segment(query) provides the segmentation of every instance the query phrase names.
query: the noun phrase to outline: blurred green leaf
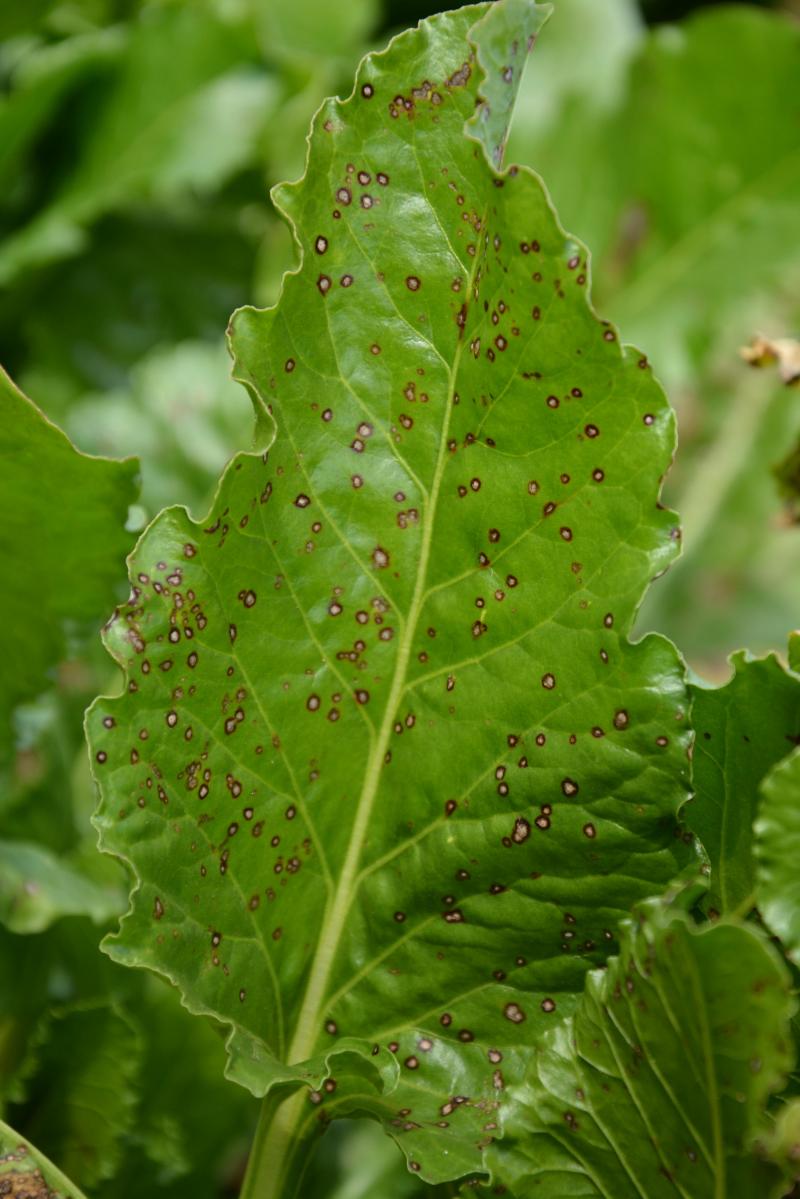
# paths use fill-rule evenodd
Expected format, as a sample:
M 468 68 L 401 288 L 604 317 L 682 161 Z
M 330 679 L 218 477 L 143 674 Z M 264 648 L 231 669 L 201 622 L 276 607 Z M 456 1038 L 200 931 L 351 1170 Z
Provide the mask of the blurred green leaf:
M 10 931 L 17 933 L 37 933 L 62 916 L 86 915 L 96 923 L 104 923 L 124 909 L 123 890 L 104 888 L 86 878 L 82 873 L 37 844 L 3 840 L 0 844 L 0 919 Z
M 132 373 L 131 390 L 88 396 L 68 409 L 67 429 L 79 445 L 95 452 L 114 456 L 133 449 L 143 462 L 141 502 L 151 517 L 171 503 L 179 502 L 206 511 L 211 498 L 210 480 L 215 479 L 234 451 L 252 440 L 252 411 L 244 390 L 231 379 L 231 358 L 223 341 L 216 344 L 195 342 L 166 347 L 143 358 Z
M 65 654 L 66 637 L 94 621 L 96 628 L 111 608 L 129 538 L 124 528 L 129 504 L 135 499 L 137 463 L 92 459 L 78 453 L 63 434 L 0 371 L 0 501 L 4 515 L 0 536 L 0 559 L 15 566 L 5 580 L 0 601 L 0 761 L 10 748 L 10 719 L 14 705 L 45 688 L 48 670 Z
M 575 1015 L 545 1035 L 524 1086 L 518 1088 L 503 1139 L 489 1150 L 495 1182 L 507 1184 L 516 1199 L 564 1199 L 571 1196 L 623 1199 L 707 1199 L 711 1196 L 762 1199 L 784 1195 L 786 1173 L 753 1154 L 753 1141 L 767 1126 L 765 1108 L 770 1095 L 781 1088 L 794 1057 L 789 1022 L 795 1006 L 786 969 L 767 939 L 751 926 L 721 923 L 697 929 L 683 916 L 663 914 L 650 904 L 625 926 L 618 959 L 588 977 L 584 996 Z
M 249 299 L 252 263 L 259 237 L 242 233 L 235 208 L 218 198 L 216 204 L 163 215 L 143 210 L 121 217 L 106 217 L 93 228 L 91 253 L 51 265 L 9 292 L 5 304 L 0 304 L 0 357 L 25 372 L 21 377 L 30 392 L 47 396 L 49 415 L 67 425 L 71 406 L 89 391 L 132 389 L 131 370 L 155 349 L 186 340 L 218 341 L 232 310 Z
M 28 224 L 6 238 L 0 254 L 0 280 L 7 283 L 22 270 L 75 251 L 85 243 L 84 227 L 105 212 L 141 199 L 156 201 L 173 200 L 188 192 L 214 189 L 251 160 L 277 96 L 275 84 L 264 71 L 247 64 L 247 46 L 237 26 L 215 19 L 207 9 L 172 6 L 150 10 L 130 27 L 128 48 L 116 74 L 85 115 L 75 159 L 49 203 Z
M 141 1036 L 128 1017 L 107 1005 L 60 1010 L 44 1021 L 37 1034 L 40 1044 L 36 1058 L 36 1073 L 27 1083 L 25 1104 L 13 1116 L 15 1124 L 24 1126 L 31 1139 L 64 1169 L 89 1189 L 115 1173 L 122 1155 L 121 1140 L 133 1125 L 136 1109 L 136 1087 L 142 1056 Z
M 379 0 L 350 0 L 344 5 L 332 5 L 325 0 L 272 0 L 267 4 L 257 0 L 244 0 L 244 6 L 252 11 L 264 53 L 269 57 L 281 61 L 294 72 L 300 67 L 315 71 L 321 61 L 330 70 L 340 68 L 344 59 L 349 68 L 352 48 L 363 44 L 377 22 L 379 11 Z
M 72 89 L 85 81 L 87 76 L 105 73 L 111 65 L 118 64 L 126 46 L 125 30 L 121 27 L 112 27 L 72 38 L 50 45 L 36 46 L 18 62 L 6 83 L 7 94 L 0 96 L 0 179 L 13 198 L 20 157 L 25 153 L 47 122 L 55 117 Z M 8 204 L 8 193 L 1 203 Z
M 735 674 L 725 686 L 717 689 L 692 686 L 692 722 L 696 731 L 693 759 L 693 782 L 695 795 L 685 812 L 686 819 L 708 853 L 712 869 L 708 905 L 718 913 L 744 915 L 755 905 L 756 867 L 753 839 L 753 825 L 759 809 L 761 783 L 772 767 L 800 743 L 800 676 L 786 670 L 774 654 L 759 660 L 742 651 L 731 658 Z

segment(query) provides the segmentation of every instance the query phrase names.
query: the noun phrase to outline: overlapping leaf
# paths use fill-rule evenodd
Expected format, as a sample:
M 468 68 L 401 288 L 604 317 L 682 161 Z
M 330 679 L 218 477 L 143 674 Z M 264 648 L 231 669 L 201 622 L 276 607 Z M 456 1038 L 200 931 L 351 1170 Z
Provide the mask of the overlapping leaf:
M 795 1007 L 787 971 L 765 937 L 754 927 L 722 923 L 697 930 L 683 916 L 660 913 L 652 904 L 624 929 L 619 956 L 606 971 L 590 974 L 578 1012 L 544 1038 L 503 1141 L 490 1153 L 496 1177 L 510 1187 L 516 1199 L 613 1198 L 618 1199 L 708 1199 L 712 1196 L 757 1199 L 785 1194 L 784 1172 L 753 1153 L 753 1142 L 765 1130 L 764 1109 L 769 1095 L 780 1088 L 794 1059 L 788 1021 Z
M 675 650 L 657 637 L 632 645 L 626 636 L 647 581 L 675 555 L 675 518 L 655 505 L 674 442 L 673 418 L 642 354 L 621 348 L 617 332 L 590 310 L 586 251 L 560 229 L 539 179 L 523 169 L 497 173 L 516 87 L 541 15 L 527 0 L 506 0 L 433 18 L 361 65 L 350 101 L 326 103 L 312 126 L 306 179 L 276 194 L 304 254 L 274 310 L 240 312 L 232 327 L 238 374 L 254 397 L 264 454 L 235 458 L 203 527 L 175 508 L 157 519 L 133 555 L 134 596 L 110 628 L 109 647 L 128 672 L 125 696 L 97 701 L 88 721 L 102 800 L 97 820 L 105 847 L 131 861 L 140 879 L 132 910 L 108 949 L 118 961 L 156 968 L 180 985 L 192 1010 L 212 1013 L 233 1027 L 231 1074 L 259 1094 L 282 1082 L 335 1077 L 275 1125 L 274 1137 L 358 1107 L 384 1118 L 421 1176 L 436 1181 L 479 1169 L 505 1092 L 538 1030 L 571 1009 L 587 968 L 612 948 L 617 920 L 638 900 L 664 887 L 690 855 L 676 823 L 686 784 L 686 694 Z

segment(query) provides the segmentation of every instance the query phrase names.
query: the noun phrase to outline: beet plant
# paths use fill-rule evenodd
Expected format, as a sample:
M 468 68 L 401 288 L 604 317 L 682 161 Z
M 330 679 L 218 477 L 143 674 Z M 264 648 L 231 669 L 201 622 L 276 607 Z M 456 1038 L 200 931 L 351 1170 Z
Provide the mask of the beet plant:
M 532 0 L 496 0 L 432 17 L 361 61 L 348 99 L 327 101 L 312 120 L 304 177 L 272 193 L 295 238 L 298 260 L 273 308 L 240 307 L 227 328 L 234 376 L 248 391 L 255 414 L 255 447 L 230 459 L 205 519 L 169 506 L 148 525 L 128 559 L 131 591 L 103 632 L 124 682 L 92 703 L 86 718 L 100 848 L 129 867 L 130 907 L 101 945 L 109 959 L 168 979 L 197 1024 L 224 1030 L 226 1062 L 216 1105 L 257 1097 L 261 1111 L 239 1194 L 244 1199 L 283 1199 L 321 1192 L 307 1171 L 331 1122 L 364 1117 L 383 1126 L 422 1192 L 631 1199 L 788 1196 L 798 1173 L 795 966 L 800 927 L 797 881 L 800 691 L 795 640 L 788 661 L 739 655 L 729 684 L 714 690 L 691 677 L 670 639 L 632 631 L 645 591 L 680 552 L 680 521 L 659 499 L 676 446 L 675 418 L 646 354 L 592 308 L 588 249 L 563 229 L 541 177 L 506 160 L 505 148 L 521 76 L 549 12 Z M 62 618 L 80 632 L 82 590 L 109 604 L 133 466 L 81 457 L 9 382 L 2 393 L 6 496 L 39 493 L 5 528 L 6 554 L 25 568 L 9 577 L 3 705 L 39 691 L 41 671 L 61 653 Z M 56 1136 L 45 1087 L 24 1136 L 3 1125 L 0 1173 L 15 1194 L 89 1197 L 121 1168 L 115 1140 L 136 1102 L 134 1071 L 103 1099 L 103 1064 L 148 1056 L 123 1010 L 82 1004 L 64 1010 L 15 1065 L 22 1084 L 52 1059 L 65 1072 L 85 1041 L 84 1069 L 67 1106 L 71 1129 Z M 106 921 L 126 907 L 102 857 L 85 872 L 21 838 L 0 848 L 0 903 L 13 933 L 40 931 L 66 910 Z M 139 1141 L 169 1173 L 163 1129 Z M 171 1033 L 150 1074 L 169 1078 Z M 29 640 L 43 666 L 22 671 Z M 70 507 L 58 506 L 70 470 Z

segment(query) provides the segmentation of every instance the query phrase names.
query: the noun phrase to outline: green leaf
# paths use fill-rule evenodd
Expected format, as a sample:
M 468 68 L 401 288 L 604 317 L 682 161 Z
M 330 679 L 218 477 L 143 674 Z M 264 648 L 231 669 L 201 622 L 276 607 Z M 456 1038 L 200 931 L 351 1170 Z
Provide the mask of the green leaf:
M 156 520 L 132 556 L 135 596 L 110 625 L 107 644 L 128 673 L 126 695 L 97 701 L 87 720 L 102 799 L 97 818 L 104 847 L 131 862 L 139 878 L 131 912 L 107 947 L 116 960 L 161 971 L 180 986 L 188 1006 L 232 1025 L 230 1075 L 260 1095 L 279 1084 L 314 1083 L 312 1101 L 293 1099 L 263 1145 L 264 1195 L 277 1193 L 284 1131 L 356 1109 L 384 1118 L 422 1178 L 436 1182 L 480 1168 L 487 1112 L 503 1100 L 488 1051 L 509 1053 L 509 1079 L 538 1030 L 571 1009 L 588 966 L 604 961 L 618 920 L 634 902 L 663 889 L 691 856 L 676 822 L 686 792 L 687 696 L 675 648 L 657 637 L 632 645 L 626 637 L 646 583 L 675 556 L 674 517 L 656 504 L 675 438 L 671 412 L 641 353 L 621 348 L 616 331 L 596 318 L 587 301 L 587 252 L 560 229 L 539 178 L 524 170 L 494 171 L 527 47 L 542 13 L 524 0 L 506 0 L 433 18 L 361 65 L 350 101 L 326 103 L 312 127 L 306 179 L 276 192 L 304 254 L 274 310 L 239 312 L 232 332 L 238 372 L 254 398 L 264 454 L 237 456 L 224 475 L 213 511 L 201 527 L 176 508 Z M 337 1090 L 318 1087 L 330 1066 Z
M 21 158 L 54 115 L 59 105 L 63 105 L 74 89 L 118 62 L 124 50 L 126 41 L 123 28 L 113 27 L 67 39 L 54 45 L 38 47 L 22 59 L 6 84 L 8 91 L 0 100 L 0 177 L 13 198 L 15 182 L 14 171 L 19 172 Z
M 753 1139 L 766 1127 L 765 1106 L 770 1095 L 781 1087 L 794 1058 L 788 1022 L 795 1006 L 786 969 L 764 936 L 755 927 L 722 923 L 697 929 L 683 915 L 662 914 L 651 904 L 623 929 L 619 958 L 587 978 L 585 994 L 575 1015 L 544 1036 L 502 1139 L 490 1154 L 495 1180 L 507 1184 L 517 1199 L 563 1199 L 567 1196 L 624 1199 L 727 1199 L 758 1199 L 785 1194 L 779 1171 L 752 1154 Z
M 796 750 L 766 775 L 761 788 L 761 804 L 755 827 L 755 857 L 757 865 L 757 899 L 759 910 L 769 928 L 779 937 L 786 953 L 795 964 L 799 963 L 800 937 L 800 874 L 797 869 L 800 858 L 800 751 Z
M 707 904 L 718 913 L 746 913 L 754 904 L 756 865 L 753 848 L 753 824 L 759 810 L 759 786 L 772 767 L 789 753 L 800 737 L 800 677 L 782 666 L 775 654 L 756 660 L 743 651 L 730 658 L 735 673 L 726 686 L 716 689 L 692 685 L 692 721 L 697 730 L 693 758 L 694 797 L 684 815 L 708 853 L 712 870 Z
M 72 1176 L 79 1178 L 87 1189 L 114 1175 L 122 1156 L 121 1138 L 132 1128 L 136 1106 L 136 1086 L 142 1051 L 140 1035 L 125 1015 L 109 1006 L 91 1006 L 57 1011 L 41 1028 L 36 1074 L 28 1084 L 25 1104 L 14 1116 L 14 1120 Z
M 79 870 L 62 861 L 53 853 L 38 844 L 4 840 L 0 845 L 0 919 L 12 933 L 39 933 L 61 916 L 86 915 L 99 924 L 119 914 L 123 907 L 121 890 L 102 887 L 86 878 Z
M 379 0 L 352 0 L 345 6 L 334 7 L 322 0 L 274 0 L 268 5 L 259 4 L 257 0 L 246 0 L 247 7 L 252 10 L 265 55 L 283 62 L 288 70 L 297 72 L 299 63 L 311 70 L 330 67 L 331 60 L 345 59 L 349 68 L 352 47 L 363 45 L 379 17 Z
M 80 1190 L 50 1161 L 22 1136 L 0 1120 L 0 1188 L 10 1186 L 10 1191 L 5 1192 L 13 1196 L 17 1195 L 31 1199 L 86 1199 Z
M 44 689 L 49 668 L 65 655 L 67 633 L 75 634 L 94 621 L 96 628 L 113 597 L 129 539 L 124 529 L 129 504 L 136 498 L 136 461 L 115 462 L 90 458 L 77 452 L 61 432 L 14 385 L 5 373 L 0 371 L 0 504 L 4 513 L 0 537 L 0 559 L 15 564 L 4 584 L 0 608 L 0 762 L 9 749 L 9 721 L 14 705 Z

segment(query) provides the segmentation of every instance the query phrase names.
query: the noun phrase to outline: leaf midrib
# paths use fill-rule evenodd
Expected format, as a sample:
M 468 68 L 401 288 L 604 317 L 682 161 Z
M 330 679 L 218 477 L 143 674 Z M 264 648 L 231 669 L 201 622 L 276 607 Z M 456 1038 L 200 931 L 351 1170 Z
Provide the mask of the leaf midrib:
M 358 886 L 360 862 L 371 813 L 377 795 L 382 767 L 392 731 L 395 713 L 406 687 L 406 674 L 419 619 L 426 599 L 426 586 L 437 504 L 447 457 L 447 442 L 455 388 L 466 338 L 461 330 L 449 373 L 444 415 L 432 485 L 426 506 L 421 548 L 411 606 L 401 634 L 392 682 L 377 740 L 373 741 L 347 850 L 334 900 L 323 921 L 300 1014 L 288 1053 L 289 1064 L 306 1059 L 312 1053 L 317 1038 L 330 975 L 351 905 Z M 471 294 L 480 259 L 477 254 L 468 276 L 467 295 Z

